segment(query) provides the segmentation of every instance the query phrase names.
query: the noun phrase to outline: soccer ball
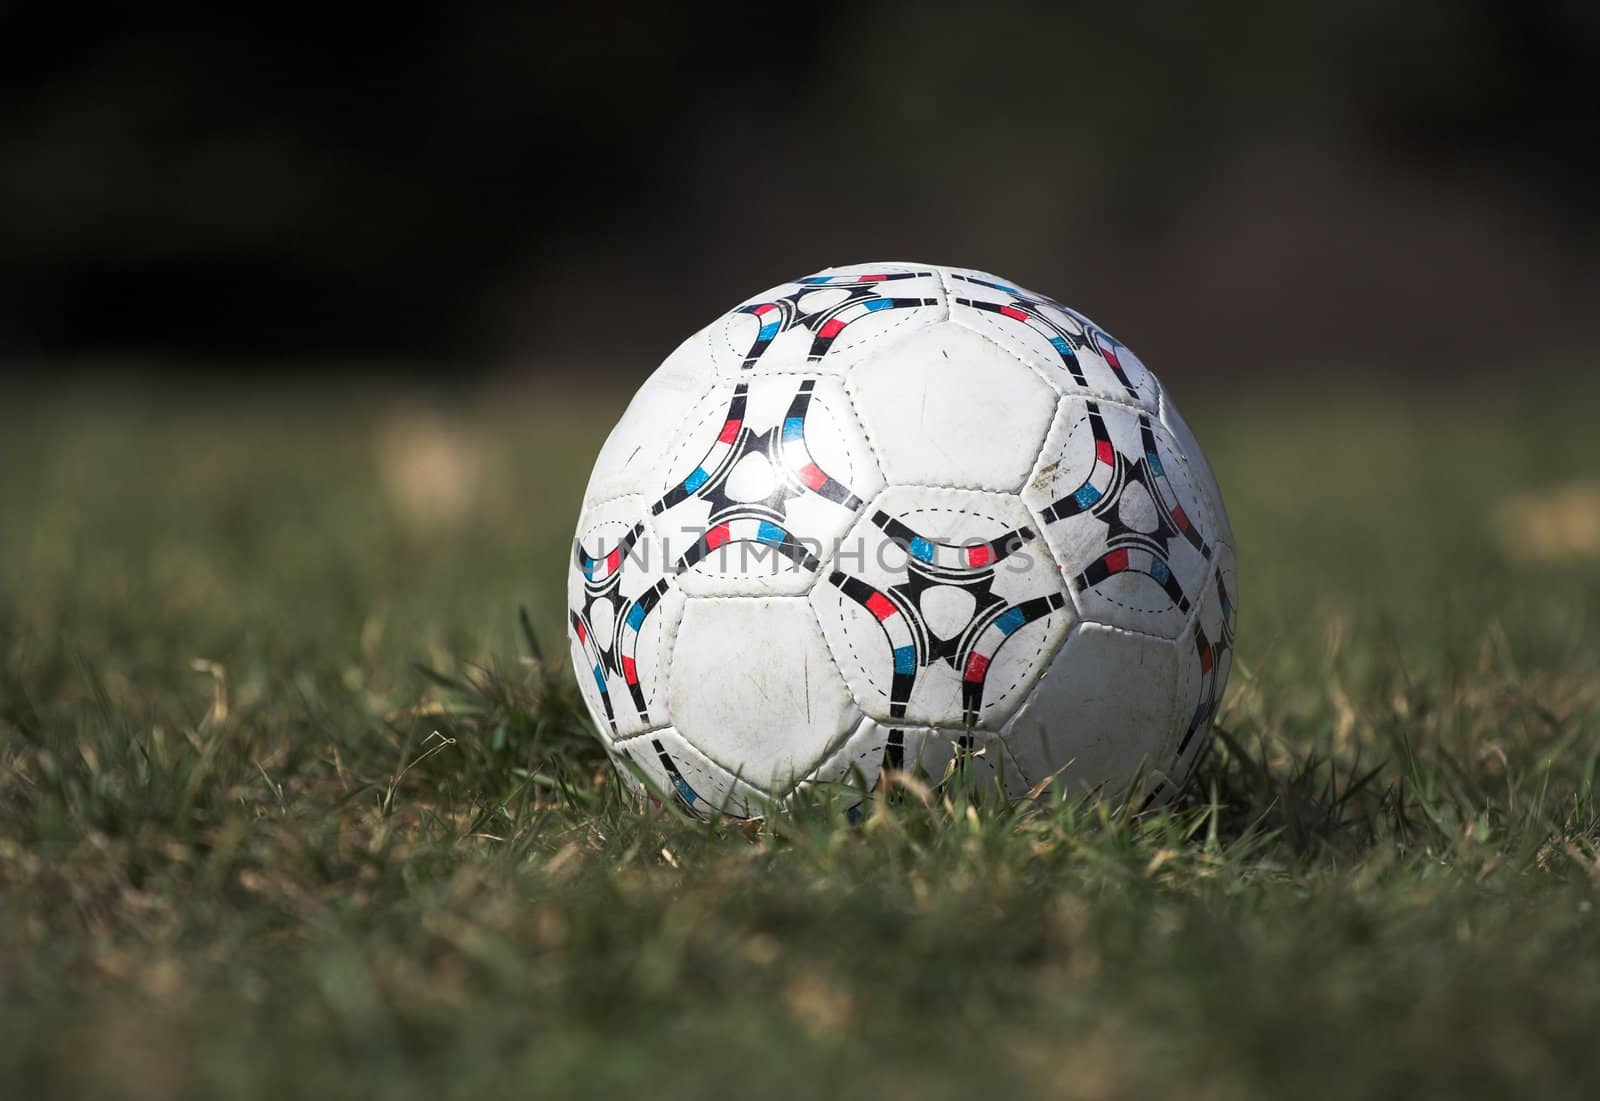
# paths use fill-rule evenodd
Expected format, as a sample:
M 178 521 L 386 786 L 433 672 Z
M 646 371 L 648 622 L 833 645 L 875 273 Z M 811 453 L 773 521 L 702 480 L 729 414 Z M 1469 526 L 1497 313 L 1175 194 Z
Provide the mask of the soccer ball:
M 754 816 L 820 784 L 877 785 L 887 770 L 975 779 L 1014 798 L 1042 786 L 1164 801 L 1181 788 L 1207 744 L 1211 719 L 1229 673 L 1236 611 L 1233 535 L 1213 473 L 1168 393 L 1130 350 L 1078 312 L 988 273 L 918 264 L 879 263 L 829 269 L 758 295 L 683 342 L 642 386 L 599 453 L 579 517 L 568 585 L 572 657 L 587 708 L 623 780 L 643 795 L 673 799 L 692 812 Z

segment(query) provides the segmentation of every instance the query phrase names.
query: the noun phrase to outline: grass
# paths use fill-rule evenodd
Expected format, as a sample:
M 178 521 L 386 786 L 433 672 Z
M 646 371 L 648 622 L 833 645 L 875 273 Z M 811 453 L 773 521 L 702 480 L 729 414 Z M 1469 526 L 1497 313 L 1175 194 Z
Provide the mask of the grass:
M 1179 806 L 1138 819 L 1103 804 L 1052 801 L 1014 810 L 908 796 L 852 827 L 825 804 L 755 827 L 640 812 L 620 799 L 576 706 L 561 643 L 562 564 L 584 469 L 621 400 L 545 389 L 440 395 L 309 384 L 292 394 L 121 383 L 0 393 L 0 1097 L 641 1096 L 1137 1097 L 1593 1097 L 1600 1080 L 1600 934 L 1594 910 L 1600 876 L 1600 548 L 1581 483 L 1600 478 L 1586 387 L 1382 393 L 1375 380 L 1352 378 L 1325 395 L 1272 392 L 1233 406 L 1185 400 L 1227 492 L 1242 549 L 1240 649 L 1217 749 Z

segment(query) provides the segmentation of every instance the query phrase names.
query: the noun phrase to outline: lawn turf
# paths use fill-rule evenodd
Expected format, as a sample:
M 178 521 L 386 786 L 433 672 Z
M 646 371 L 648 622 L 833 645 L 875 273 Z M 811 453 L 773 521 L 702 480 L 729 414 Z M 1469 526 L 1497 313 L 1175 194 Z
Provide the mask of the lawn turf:
M 620 798 L 576 703 L 562 637 L 563 566 L 586 467 L 626 396 L 552 385 L 441 393 L 305 381 L 285 392 L 143 381 L 0 392 L 0 1098 L 580 1097 L 1593 1097 L 1600 1088 L 1600 820 L 1592 787 L 1600 740 L 1600 552 L 1587 541 L 1587 490 L 1542 492 L 1600 478 L 1593 387 L 1431 387 L 1385 397 L 1384 380 L 1354 376 L 1315 396 L 1282 386 L 1238 405 L 1177 389 L 1224 487 L 1240 545 L 1241 634 L 1218 747 L 1178 806 L 1143 818 L 1075 799 L 1010 810 L 909 794 L 852 827 L 827 800 L 756 827 L 640 812 Z

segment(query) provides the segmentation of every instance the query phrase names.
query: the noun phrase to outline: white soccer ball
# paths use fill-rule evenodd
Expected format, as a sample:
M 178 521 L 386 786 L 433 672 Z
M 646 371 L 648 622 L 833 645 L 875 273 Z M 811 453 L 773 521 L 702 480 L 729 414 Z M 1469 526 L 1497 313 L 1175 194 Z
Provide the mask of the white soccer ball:
M 1076 311 L 989 274 L 922 264 L 876 263 L 829 269 L 758 295 L 689 338 L 647 379 L 602 448 L 584 497 L 568 584 L 572 655 L 586 705 L 620 774 L 641 793 L 673 798 L 695 813 L 759 814 L 814 783 L 877 784 L 885 769 L 921 770 L 937 781 L 955 763 L 1015 798 L 1049 778 L 1056 790 L 1124 792 L 1137 778 L 1143 804 L 1171 798 L 1202 754 L 1231 663 L 1236 605 L 1233 536 L 1217 485 L 1196 441 L 1158 380 L 1129 349 Z

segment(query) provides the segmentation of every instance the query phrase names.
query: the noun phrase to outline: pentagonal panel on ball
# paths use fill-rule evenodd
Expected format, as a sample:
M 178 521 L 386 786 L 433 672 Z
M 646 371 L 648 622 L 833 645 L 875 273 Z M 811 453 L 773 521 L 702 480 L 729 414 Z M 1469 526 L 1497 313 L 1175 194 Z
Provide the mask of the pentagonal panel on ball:
M 568 635 L 573 664 L 583 698 L 598 729 L 611 738 L 663 725 L 666 720 L 665 684 L 673 637 L 684 598 L 670 576 L 660 540 L 650 528 L 645 498 L 630 496 L 608 500 L 583 512 L 568 563 Z
M 748 379 L 714 386 L 688 417 L 664 465 L 651 511 L 685 591 L 691 595 L 799 593 L 808 589 L 839 539 L 883 481 L 858 422 L 838 380 L 791 375 Z
M 1126 347 L 1084 315 L 1053 299 L 1022 288 L 1007 280 L 982 272 L 952 268 L 948 273 L 951 320 L 990 336 L 1040 368 L 1060 392 L 1082 396 L 1098 396 L 1134 404 L 1153 413 L 1157 408 L 1157 382 L 1141 361 Z
M 1072 792 L 1099 789 L 1113 796 L 1142 772 L 1148 777 L 1147 788 L 1160 781 L 1171 763 L 1161 755 L 1170 742 L 1175 723 L 1176 656 L 1173 642 L 1087 622 L 1076 626 L 1002 736 L 1024 772 L 1037 783 L 1051 777 L 1054 790 Z
M 1018 704 L 1075 618 L 1053 561 L 1017 498 L 1007 495 L 959 490 L 895 486 L 881 494 L 842 542 L 833 567 L 810 596 L 831 649 L 861 706 L 870 716 L 890 726 L 996 729 Z
M 941 282 L 937 269 L 924 265 L 888 262 L 833 268 L 774 287 L 744 303 L 707 328 L 708 344 L 718 372 L 724 379 L 785 372 L 836 376 L 877 346 L 947 316 Z
M 796 597 L 693 598 L 688 599 L 675 644 L 670 691 L 672 722 L 683 739 L 729 773 L 766 793 L 783 793 L 804 776 L 856 725 L 861 715 L 826 649 L 808 602 Z
M 597 457 L 585 494 L 585 502 L 601 501 L 621 494 L 651 492 L 659 467 L 683 419 L 708 388 L 714 376 L 704 331 L 684 341 L 644 382 L 609 435 Z
M 1056 396 L 1039 374 L 989 338 L 949 322 L 932 325 L 874 353 L 852 370 L 847 387 L 890 484 L 916 484 L 1002 491 L 1017 491 L 1032 468 L 1051 422 Z
M 1038 520 L 1083 618 L 1174 639 L 1187 623 L 1213 554 L 1213 534 L 1201 526 L 1206 513 L 1184 460 L 1165 427 L 1145 411 L 1101 400 L 1064 398 L 1036 469 L 1021 495 Z

